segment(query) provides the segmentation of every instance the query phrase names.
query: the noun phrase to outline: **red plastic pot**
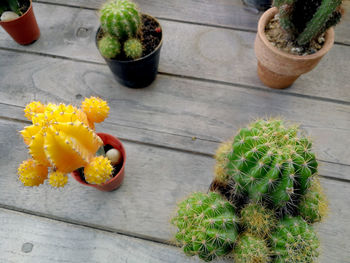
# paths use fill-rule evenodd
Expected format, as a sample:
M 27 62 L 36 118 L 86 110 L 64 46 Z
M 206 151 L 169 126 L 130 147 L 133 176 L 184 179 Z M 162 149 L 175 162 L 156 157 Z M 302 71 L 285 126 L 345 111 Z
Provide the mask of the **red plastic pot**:
M 122 155 L 123 161 L 122 167 L 116 175 L 105 183 L 101 185 L 95 185 L 86 183 L 82 178 L 79 172 L 75 170 L 72 174 L 72 177 L 77 181 L 82 184 L 86 186 L 93 187 L 99 190 L 104 191 L 112 191 L 116 189 L 122 184 L 124 177 L 125 164 L 126 160 L 126 155 L 125 150 L 121 142 L 117 138 L 105 133 L 98 133 L 97 135 L 101 138 L 104 144 L 105 145 L 109 144 L 110 145 L 114 148 L 120 151 Z
M 10 21 L 0 21 L 0 24 L 15 41 L 19 44 L 23 45 L 27 45 L 32 43 L 38 39 L 40 35 L 40 31 L 34 14 L 32 5 L 32 1 L 30 0 L 30 6 L 24 14 L 18 18 Z

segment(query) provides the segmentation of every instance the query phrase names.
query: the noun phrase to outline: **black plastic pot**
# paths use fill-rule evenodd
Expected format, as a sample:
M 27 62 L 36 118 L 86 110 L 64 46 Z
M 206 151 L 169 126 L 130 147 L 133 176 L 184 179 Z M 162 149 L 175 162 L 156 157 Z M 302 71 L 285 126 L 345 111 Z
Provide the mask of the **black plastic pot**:
M 159 44 L 155 50 L 149 54 L 136 60 L 124 61 L 113 59 L 104 58 L 109 67 L 114 75 L 115 79 L 121 84 L 131 88 L 142 88 L 148 86 L 153 82 L 156 77 L 158 70 L 159 61 L 162 42 L 163 37 L 161 35 L 161 40 Z M 96 45 L 98 49 L 97 40 L 98 42 L 98 36 L 101 29 L 102 28 L 98 28 L 96 36 Z M 152 19 L 157 20 L 152 17 Z
M 264 11 L 271 7 L 272 1 L 273 0 L 242 0 L 244 4 L 250 7 L 256 8 L 256 9 L 260 11 Z

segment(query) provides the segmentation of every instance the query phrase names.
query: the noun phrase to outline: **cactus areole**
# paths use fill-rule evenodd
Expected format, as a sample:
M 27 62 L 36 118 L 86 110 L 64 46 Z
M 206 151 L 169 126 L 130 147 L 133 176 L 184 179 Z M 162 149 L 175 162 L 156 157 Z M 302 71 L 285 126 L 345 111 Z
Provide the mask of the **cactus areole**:
M 101 26 L 96 35 L 96 44 L 101 54 L 114 74 L 118 82 L 126 86 L 136 88 L 148 86 L 156 77 L 159 62 L 159 58 L 162 41 L 162 30 L 158 21 L 154 18 L 140 12 L 136 4 L 128 0 L 110 0 L 104 4 L 100 10 L 100 20 Z

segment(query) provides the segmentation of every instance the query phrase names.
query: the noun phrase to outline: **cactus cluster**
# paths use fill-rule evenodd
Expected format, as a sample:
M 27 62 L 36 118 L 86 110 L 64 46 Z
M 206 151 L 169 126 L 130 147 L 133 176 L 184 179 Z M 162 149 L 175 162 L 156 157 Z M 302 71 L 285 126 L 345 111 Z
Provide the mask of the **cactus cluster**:
M 306 46 L 315 38 L 323 33 L 329 28 L 337 24 L 340 20 L 342 14 L 341 5 L 343 0 L 274 0 L 273 5 L 279 9 L 279 18 L 281 27 L 289 34 L 290 38 L 296 42 L 300 46 Z
M 142 28 L 141 16 L 135 3 L 128 0 L 110 0 L 104 4 L 100 10 L 100 17 L 101 27 L 104 33 L 104 35 L 98 42 L 99 49 L 102 55 L 107 58 L 114 58 L 121 54 L 123 50 L 126 58 L 136 59 L 142 56 L 143 48 L 139 35 L 141 34 L 141 26 Z
M 235 222 L 236 238 L 231 240 L 229 247 L 223 247 L 226 251 L 217 255 L 231 255 L 236 263 L 298 263 L 314 263 L 318 255 L 319 241 L 311 226 L 312 223 L 321 221 L 325 217 L 327 210 L 327 202 L 317 175 L 317 163 L 310 139 L 302 135 L 297 125 L 288 125 L 285 121 L 278 119 L 261 119 L 252 123 L 246 128 L 241 129 L 231 141 L 221 144 L 215 155 L 217 162 L 215 168 L 215 176 L 210 188 L 209 194 L 196 193 L 179 204 L 178 212 L 172 222 L 179 229 L 175 237 L 183 246 L 187 255 L 198 255 L 203 259 L 207 261 L 215 258 L 203 255 L 199 245 L 203 241 L 204 233 L 218 233 L 207 222 L 210 204 L 211 197 L 220 198 L 220 202 L 227 203 L 226 207 L 233 206 L 232 213 L 226 213 L 224 218 L 221 213 L 215 213 L 216 218 L 212 218 L 212 222 L 216 222 L 215 226 L 220 226 L 220 222 Z M 214 251 L 220 251 L 216 246 Z M 199 232 L 203 234 L 198 237 Z M 232 247 L 231 252 L 227 250 Z
M 18 169 L 19 178 L 25 186 L 36 186 L 41 184 L 49 177 L 49 184 L 54 187 L 61 187 L 65 185 L 68 179 L 66 174 L 82 167 L 89 167 L 89 183 L 96 184 L 100 184 L 109 179 L 111 175 L 112 167 L 108 159 L 102 156 L 96 161 L 95 155 L 99 148 L 103 146 L 103 142 L 97 135 L 94 130 L 94 123 L 103 121 L 107 116 L 109 112 L 109 108 L 106 102 L 98 98 L 93 97 L 85 99 L 80 109 L 71 105 L 60 104 L 58 105 L 50 103 L 45 105 L 40 102 L 32 102 L 25 107 L 25 115 L 33 124 L 26 127 L 20 132 L 32 158 L 23 162 Z

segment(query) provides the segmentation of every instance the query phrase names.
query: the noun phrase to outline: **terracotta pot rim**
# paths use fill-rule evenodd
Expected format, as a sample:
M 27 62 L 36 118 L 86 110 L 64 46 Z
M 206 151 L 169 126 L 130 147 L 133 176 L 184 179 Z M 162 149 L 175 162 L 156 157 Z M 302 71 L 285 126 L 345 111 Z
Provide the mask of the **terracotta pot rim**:
M 15 19 L 8 21 L 0 21 L 0 24 L 4 24 L 4 25 L 9 23 L 13 23 L 13 22 L 17 21 L 26 15 L 27 15 L 27 14 L 30 10 L 32 7 L 32 0 L 29 0 L 30 4 L 30 5 L 26 12 L 19 17 Z
M 117 61 L 122 64 L 125 63 L 125 64 L 133 62 L 135 62 L 146 59 L 147 58 L 154 54 L 158 49 L 160 49 L 163 43 L 163 30 L 161 25 L 159 21 L 154 17 L 150 15 L 145 13 L 140 13 L 143 15 L 150 17 L 157 22 L 162 31 L 161 30 L 162 36 L 161 34 L 161 39 L 158 45 L 152 52 L 147 55 L 134 60 L 125 60 L 127 61 L 115 59 L 109 59 L 108 57 L 108 60 L 115 61 Z M 99 32 L 100 32 L 101 28 L 101 26 L 99 26 L 96 33 L 95 40 L 96 45 L 98 50 L 99 50 L 98 45 L 97 37 Z
M 263 13 L 263 14 L 259 20 L 258 27 L 258 34 L 260 38 L 267 47 L 273 52 L 278 54 L 278 55 L 288 59 L 297 60 L 303 61 L 313 59 L 317 59 L 322 57 L 332 48 L 334 41 L 334 31 L 333 27 L 328 29 L 326 33 L 325 40 L 325 42 L 323 46 L 320 50 L 313 54 L 303 56 L 299 55 L 290 54 L 280 50 L 272 45 L 270 41 L 267 38 L 265 33 L 265 29 L 266 25 L 278 11 L 277 7 L 272 7 Z

